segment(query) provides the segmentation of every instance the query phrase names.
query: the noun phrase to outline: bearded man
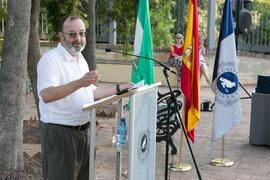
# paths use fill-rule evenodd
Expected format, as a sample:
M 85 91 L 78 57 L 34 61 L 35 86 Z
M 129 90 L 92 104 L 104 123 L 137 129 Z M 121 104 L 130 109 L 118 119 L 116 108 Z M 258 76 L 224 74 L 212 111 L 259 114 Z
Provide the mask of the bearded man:
M 93 102 L 95 100 L 112 95 L 121 90 L 132 87 L 134 83 L 129 83 L 105 87 L 96 87 L 94 84 L 98 82 L 99 75 L 97 71 L 89 71 L 87 63 L 81 53 L 86 44 L 86 32 L 85 24 L 79 16 L 75 15 L 66 15 L 59 20 L 59 31 L 58 35 L 61 41 L 58 46 L 45 54 L 40 60 L 37 67 L 38 78 L 37 85 L 39 100 L 39 108 L 41 116 L 40 122 L 43 174 L 45 180 L 88 180 L 89 174 L 89 133 L 90 117 L 89 112 L 82 111 L 83 105 Z

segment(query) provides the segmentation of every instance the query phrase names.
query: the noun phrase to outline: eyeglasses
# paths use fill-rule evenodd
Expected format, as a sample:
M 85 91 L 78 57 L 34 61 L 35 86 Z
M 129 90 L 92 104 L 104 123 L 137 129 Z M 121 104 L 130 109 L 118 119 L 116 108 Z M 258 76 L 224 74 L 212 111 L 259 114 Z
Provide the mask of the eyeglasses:
M 176 37 L 176 39 L 183 39 L 180 37 Z
M 78 32 L 80 33 L 72 32 L 68 33 L 62 32 L 62 33 L 67 35 L 71 38 L 73 38 L 73 39 L 77 37 L 78 34 L 80 37 L 85 37 L 86 33 L 84 32 Z

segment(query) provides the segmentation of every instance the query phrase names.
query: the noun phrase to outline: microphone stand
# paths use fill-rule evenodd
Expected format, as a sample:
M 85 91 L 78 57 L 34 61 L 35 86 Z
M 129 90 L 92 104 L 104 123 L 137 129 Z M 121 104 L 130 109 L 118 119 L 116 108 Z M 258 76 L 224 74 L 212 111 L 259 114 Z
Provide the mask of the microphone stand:
M 160 62 L 154 59 L 145 57 L 139 56 L 118 51 L 109 49 L 105 49 L 106 52 L 114 52 L 131 56 L 135 56 L 135 57 L 148 59 L 153 61 L 157 63 L 162 66 L 163 66 L 163 73 L 166 79 L 167 84 L 169 88 L 172 102 L 174 103 L 174 107 L 177 108 L 177 114 L 179 119 L 189 148 L 196 170 L 199 180 L 202 180 L 201 175 L 196 162 L 188 137 L 181 118 L 179 108 L 178 110 L 177 102 L 176 98 L 172 90 L 171 85 L 168 78 L 169 77 L 167 72 L 168 70 L 175 74 L 176 74 L 176 72 L 163 63 Z M 166 150 L 165 169 L 165 180 L 169 179 L 168 178 L 168 160 L 169 152 L 168 154 L 169 148 L 169 143 L 168 143 L 170 138 L 169 131 L 169 118 L 168 116 L 167 123 L 166 146 Z
M 177 114 L 181 124 L 186 140 L 192 157 L 193 161 L 194 164 L 196 169 L 197 175 L 199 179 L 200 180 L 202 180 L 201 175 L 196 162 L 191 146 L 187 136 L 186 130 L 185 130 L 183 122 L 181 118 L 179 110 L 177 108 Z M 169 81 L 168 78 L 169 77 L 165 68 L 163 69 L 163 73 L 165 77 L 170 91 L 171 97 L 172 102 L 173 102 L 175 107 L 178 108 L 177 105 L 176 97 L 175 97 L 173 92 Z M 167 126 L 167 138 L 169 138 L 168 135 L 169 134 L 168 131 L 169 127 Z M 166 121 L 169 121 L 169 117 L 168 120 Z M 168 166 L 165 167 L 168 168 Z M 166 124 L 168 125 L 169 123 Z M 167 144 L 167 141 L 166 142 Z M 167 152 L 166 153 L 167 155 Z

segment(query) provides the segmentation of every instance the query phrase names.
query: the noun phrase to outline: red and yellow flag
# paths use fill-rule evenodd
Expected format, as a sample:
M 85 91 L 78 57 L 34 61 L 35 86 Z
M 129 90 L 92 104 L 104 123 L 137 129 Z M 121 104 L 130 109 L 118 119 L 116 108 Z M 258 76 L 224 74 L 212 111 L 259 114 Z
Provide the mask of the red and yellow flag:
M 187 131 L 187 134 L 194 144 L 194 128 L 200 120 L 200 110 L 199 106 L 200 98 L 200 93 L 199 70 L 199 51 L 198 28 L 197 5 L 197 0 L 189 0 L 188 17 L 188 21 L 185 39 L 183 54 L 182 62 L 181 79 L 181 89 L 186 99 L 185 104 L 185 123 Z

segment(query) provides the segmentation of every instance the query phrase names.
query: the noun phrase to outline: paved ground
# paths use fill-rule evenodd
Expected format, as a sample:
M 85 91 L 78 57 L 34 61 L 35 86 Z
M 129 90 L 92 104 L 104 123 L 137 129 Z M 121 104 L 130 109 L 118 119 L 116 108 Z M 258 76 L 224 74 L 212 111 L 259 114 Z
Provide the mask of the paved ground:
M 222 147 L 222 143 L 221 139 L 211 143 L 211 137 L 213 116 L 213 112 L 201 112 L 201 120 L 196 127 L 195 134 L 195 143 L 191 145 L 202 179 L 207 180 L 270 180 L 270 148 L 267 146 L 255 146 L 249 144 L 250 119 L 251 99 L 246 99 L 241 101 L 243 116 L 243 122 L 238 126 L 225 135 L 225 158 L 233 160 L 236 164 L 231 167 L 216 167 L 211 165 L 210 161 L 216 158 L 221 158 Z M 95 169 L 95 180 L 111 180 L 115 179 L 116 159 L 116 153 L 114 152 L 98 150 L 96 154 Z M 183 163 L 188 163 L 193 167 L 192 170 L 185 172 L 169 172 L 169 176 L 168 179 L 175 180 L 196 180 L 198 177 L 185 139 L 183 140 Z M 161 142 L 156 144 L 156 180 L 161 180 L 165 179 L 165 143 Z M 97 141 L 100 141 L 109 137 L 112 135 L 112 128 L 117 126 L 117 118 L 103 118 L 99 117 L 98 120 L 102 126 L 101 130 L 97 134 Z M 208 87 L 201 87 L 201 100 L 210 99 L 213 103 L 214 95 Z M 179 150 L 180 134 L 180 129 L 174 134 L 174 141 L 178 150 Z M 127 153 L 123 153 L 122 162 L 122 171 L 127 170 Z M 178 155 L 172 156 L 170 154 L 169 161 L 171 163 L 178 163 Z M 24 148 L 29 152 L 40 149 L 38 147 L 31 147 L 24 144 Z M 250 93 L 256 88 L 253 86 L 247 86 L 245 87 Z M 161 86 L 160 91 L 163 92 L 168 92 L 167 88 Z M 245 92 L 241 88 L 241 93 L 242 97 L 247 96 Z M 128 118 L 128 113 L 124 112 L 124 117 Z M 123 176 L 122 179 L 126 179 Z
M 213 112 L 201 112 L 201 122 L 196 126 L 195 137 L 195 143 L 191 145 L 202 179 L 209 180 L 270 180 L 270 151 L 269 147 L 263 146 L 254 146 L 249 144 L 251 99 L 246 99 L 241 101 L 243 116 L 243 122 L 238 126 L 225 135 L 225 158 L 233 160 L 236 164 L 231 167 L 216 167 L 211 165 L 210 161 L 217 158 L 221 158 L 222 148 L 222 140 L 220 139 L 214 142 L 211 142 L 211 137 L 213 116 Z M 115 179 L 115 168 L 116 154 L 112 152 L 102 151 L 97 151 L 95 175 L 95 178 L 101 180 L 108 180 Z M 183 153 L 183 163 L 188 163 L 193 167 L 191 171 L 183 172 L 169 172 L 169 176 L 168 179 L 177 180 L 199 179 L 198 178 L 185 138 L 184 140 Z M 161 142 L 156 144 L 156 180 L 161 180 L 165 179 L 165 143 Z M 117 121 L 116 119 L 105 119 L 103 118 L 99 120 L 103 127 L 98 133 L 97 137 L 97 141 L 106 138 L 112 134 L 112 126 L 116 127 Z M 209 87 L 201 87 L 201 100 L 209 99 L 213 102 L 214 98 L 214 94 L 210 91 Z M 179 151 L 180 133 L 180 129 L 174 134 L 174 141 Z M 126 170 L 127 166 L 127 154 L 123 153 L 122 164 L 122 171 Z M 169 161 L 171 163 L 178 163 L 178 155 L 172 156 L 170 154 Z M 246 88 L 250 93 L 256 88 L 253 86 L 247 86 Z M 168 92 L 167 88 L 161 87 L 160 92 Z M 247 97 L 246 93 L 241 89 L 242 97 Z M 128 117 L 128 113 L 124 113 L 124 117 Z

